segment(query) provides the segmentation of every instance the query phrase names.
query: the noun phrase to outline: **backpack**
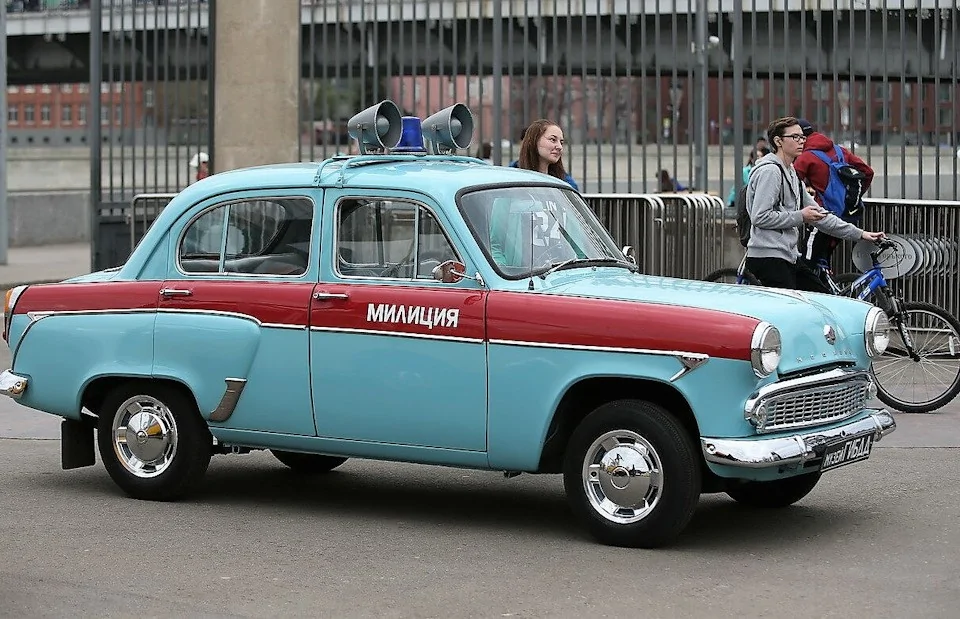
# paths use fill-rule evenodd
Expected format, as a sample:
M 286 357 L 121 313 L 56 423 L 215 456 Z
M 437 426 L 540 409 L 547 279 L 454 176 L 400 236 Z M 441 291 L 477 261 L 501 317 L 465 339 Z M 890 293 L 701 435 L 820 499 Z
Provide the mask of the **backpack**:
M 829 179 L 825 191 L 819 194 L 822 206 L 839 217 L 846 219 L 850 219 L 859 215 L 862 207 L 863 184 L 867 175 L 859 169 L 846 162 L 841 147 L 834 145 L 836 160 L 832 160 L 826 153 L 818 150 L 809 150 L 829 167 Z
M 736 225 L 741 245 L 746 248 L 750 238 L 752 225 L 747 207 L 747 190 L 749 183 L 746 183 L 737 194 L 735 199 L 736 219 Z M 765 165 L 777 165 L 780 170 L 782 178 L 781 191 L 781 204 L 783 200 L 783 190 L 787 180 L 786 175 L 776 162 L 766 162 L 755 166 L 750 172 L 751 176 L 754 170 Z

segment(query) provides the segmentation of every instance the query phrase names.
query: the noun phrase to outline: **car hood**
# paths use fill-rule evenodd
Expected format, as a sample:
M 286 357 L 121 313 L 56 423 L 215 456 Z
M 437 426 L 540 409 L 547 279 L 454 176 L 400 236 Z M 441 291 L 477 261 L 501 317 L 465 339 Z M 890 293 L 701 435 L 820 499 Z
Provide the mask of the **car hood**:
M 632 274 L 622 269 L 598 269 L 587 274 L 578 274 L 571 271 L 551 274 L 547 279 L 542 293 L 651 303 L 678 306 L 678 321 L 683 321 L 681 308 L 688 307 L 726 312 L 765 321 L 779 328 L 782 340 L 781 374 L 827 363 L 863 361 L 865 353 L 862 333 L 869 304 L 827 295 L 786 290 Z M 831 345 L 825 333 L 827 326 L 834 331 L 835 341 Z

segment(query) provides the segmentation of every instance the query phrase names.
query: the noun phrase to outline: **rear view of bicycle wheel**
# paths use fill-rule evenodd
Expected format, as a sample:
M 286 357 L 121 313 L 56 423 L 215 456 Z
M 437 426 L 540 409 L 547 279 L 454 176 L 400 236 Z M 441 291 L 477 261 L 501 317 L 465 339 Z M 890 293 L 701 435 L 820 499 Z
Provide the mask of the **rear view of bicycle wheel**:
M 901 302 L 899 314 L 891 318 L 890 343 L 885 353 L 873 362 L 872 371 L 876 380 L 879 400 L 899 411 L 914 413 L 925 413 L 939 409 L 954 399 L 960 391 L 960 322 L 941 307 L 922 302 Z
M 734 268 L 722 268 L 711 273 L 704 278 L 704 281 L 711 282 L 738 284 L 745 284 L 757 286 L 761 285 L 759 281 L 750 271 L 744 270 L 742 275 L 738 275 L 738 269 Z

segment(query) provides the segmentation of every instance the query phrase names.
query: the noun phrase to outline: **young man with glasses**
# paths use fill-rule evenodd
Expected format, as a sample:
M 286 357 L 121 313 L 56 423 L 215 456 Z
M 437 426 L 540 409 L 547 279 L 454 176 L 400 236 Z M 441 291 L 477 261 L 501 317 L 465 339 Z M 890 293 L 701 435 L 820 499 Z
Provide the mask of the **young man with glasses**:
M 757 277 L 764 286 L 825 292 L 826 288 L 813 271 L 800 258 L 801 227 L 807 223 L 834 237 L 851 240 L 878 240 L 885 236 L 883 232 L 868 232 L 842 220 L 819 206 L 805 190 L 797 176 L 793 163 L 802 152 L 806 139 L 796 117 L 784 117 L 771 122 L 767 131 L 768 144 L 772 152 L 758 159 L 750 173 L 746 196 L 746 205 L 751 223 L 750 237 L 747 247 L 746 267 Z

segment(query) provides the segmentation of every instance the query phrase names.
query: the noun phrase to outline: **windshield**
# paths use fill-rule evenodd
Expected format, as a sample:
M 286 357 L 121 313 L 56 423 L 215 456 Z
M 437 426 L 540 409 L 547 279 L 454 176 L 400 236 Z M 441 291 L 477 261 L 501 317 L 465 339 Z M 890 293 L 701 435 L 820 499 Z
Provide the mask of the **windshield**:
M 543 273 L 560 264 L 573 261 L 574 266 L 582 260 L 585 266 L 597 266 L 599 261 L 614 265 L 628 263 L 620 250 L 580 196 L 575 191 L 549 186 L 514 186 L 482 189 L 463 194 L 459 200 L 460 209 L 474 236 L 497 271 L 507 279 L 519 279 Z

